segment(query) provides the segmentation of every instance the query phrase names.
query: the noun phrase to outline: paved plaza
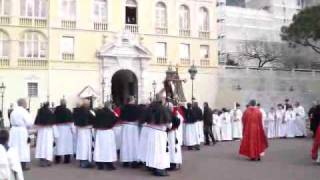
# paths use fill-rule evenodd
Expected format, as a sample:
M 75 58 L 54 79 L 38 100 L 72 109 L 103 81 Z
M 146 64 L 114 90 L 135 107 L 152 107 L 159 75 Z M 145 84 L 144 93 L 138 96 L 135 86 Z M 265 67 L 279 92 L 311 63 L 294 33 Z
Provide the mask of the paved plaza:
M 124 169 L 118 166 L 118 170 L 112 172 L 108 171 L 99 171 L 94 169 L 88 170 L 79 169 L 76 164 L 70 165 L 55 165 L 50 168 L 41 168 L 36 166 L 36 162 L 33 162 L 32 170 L 25 174 L 25 179 L 28 180 L 106 180 L 150 180 L 154 179 L 173 180 L 241 180 L 320 180 L 320 166 L 314 164 L 310 158 L 310 148 L 312 143 L 310 139 L 298 139 L 286 140 L 274 140 L 270 141 L 270 146 L 265 157 L 262 162 L 252 162 L 238 156 L 239 142 L 232 142 L 220 143 L 213 147 L 202 147 L 201 151 L 183 151 L 184 162 L 181 171 L 171 172 L 169 177 L 161 178 L 152 176 L 146 171 L 142 169 Z

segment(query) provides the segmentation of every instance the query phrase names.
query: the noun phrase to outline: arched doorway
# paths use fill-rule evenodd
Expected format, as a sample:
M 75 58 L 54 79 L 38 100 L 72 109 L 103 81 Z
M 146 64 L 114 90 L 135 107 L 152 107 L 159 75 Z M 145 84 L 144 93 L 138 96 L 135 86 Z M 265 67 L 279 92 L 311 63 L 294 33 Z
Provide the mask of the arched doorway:
M 138 81 L 136 76 L 132 71 L 128 70 L 118 70 L 112 77 L 112 82 L 111 80 L 112 86 L 111 90 L 112 92 L 112 98 L 115 103 L 119 105 L 123 105 L 130 96 L 132 96 L 136 97 L 137 100 L 138 96 Z

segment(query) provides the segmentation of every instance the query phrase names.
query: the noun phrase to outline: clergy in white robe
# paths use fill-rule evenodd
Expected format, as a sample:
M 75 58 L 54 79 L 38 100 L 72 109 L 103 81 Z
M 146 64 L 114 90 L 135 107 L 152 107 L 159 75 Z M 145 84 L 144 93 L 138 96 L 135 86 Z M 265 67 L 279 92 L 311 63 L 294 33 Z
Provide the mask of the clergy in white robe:
M 91 168 L 93 167 L 91 162 L 92 162 L 93 139 L 94 135 L 92 127 L 93 123 L 95 120 L 95 113 L 91 110 L 90 109 L 90 105 L 89 101 L 85 101 L 83 105 L 79 108 L 75 108 L 73 114 L 73 116 L 75 121 L 75 125 L 77 129 L 77 144 L 76 155 L 76 159 L 80 161 L 80 168 Z
M 223 112 L 221 116 L 222 117 L 221 122 L 221 127 L 222 141 L 231 141 L 232 139 L 232 129 L 231 116 L 229 112 L 226 108 L 223 108 L 222 110 Z
M 262 108 L 261 104 L 258 103 L 257 106 L 262 114 L 262 121 L 265 133 L 266 132 L 267 132 L 268 125 L 266 124 L 267 122 L 267 115 L 266 111 Z
M 0 175 L 0 179 L 11 180 L 24 180 L 24 178 L 22 170 L 17 151 L 13 148 L 9 148 L 8 143 L 9 138 L 9 134 L 7 130 L 0 130 Z
M 236 105 L 235 109 L 233 109 L 231 113 L 232 121 L 232 134 L 234 139 L 241 139 L 242 137 L 242 127 L 243 129 L 242 122 L 242 114 L 243 114 L 240 108 L 240 104 L 236 103 Z
M 287 110 L 285 114 L 285 121 L 287 122 L 286 137 L 289 138 L 294 138 L 296 134 L 297 130 L 296 132 L 296 115 L 294 111 L 293 110 L 292 106 L 290 105 L 291 106 L 287 106 Z
M 125 105 L 121 108 L 121 111 L 120 118 L 122 122 L 121 140 L 120 153 L 120 162 L 122 162 L 124 167 L 128 167 L 130 166 L 133 168 L 137 168 L 139 165 L 138 160 L 139 162 L 139 156 L 138 158 L 139 150 L 139 136 L 140 132 L 138 124 L 138 119 L 140 115 L 140 111 L 139 106 L 135 104 L 135 101 L 133 97 L 132 99 L 130 99 L 129 103 Z
M 75 129 L 72 116 L 72 112 L 66 107 L 66 102 L 65 100 L 61 100 L 60 104 L 61 105 L 56 107 L 54 112 L 55 118 L 55 122 L 57 130 L 59 135 L 55 140 L 55 145 L 56 143 L 55 150 L 55 161 L 56 163 L 60 163 L 62 155 L 63 157 L 64 155 L 64 163 L 66 164 L 70 163 L 71 159 L 71 155 L 74 154 L 74 145 L 73 138 L 75 135 Z
M 106 169 L 111 170 L 115 170 L 113 163 L 117 161 L 117 154 L 115 138 L 114 132 L 112 129 L 116 122 L 116 117 L 113 112 L 109 109 L 110 107 L 109 103 L 108 102 L 105 106 L 105 107 L 97 109 L 95 113 L 96 115 L 96 119 L 93 126 L 95 130 L 96 134 L 95 137 L 94 160 L 96 163 L 98 169 L 101 170 Z
M 267 126 L 268 124 L 267 131 L 267 137 L 270 138 L 275 138 L 276 136 L 276 113 L 274 108 L 272 107 L 268 113 L 267 116 Z
M 285 120 L 285 111 L 283 105 L 279 104 L 277 105 L 276 116 L 276 137 L 283 138 L 285 137 L 286 133 L 287 126 L 287 122 Z
M 43 106 L 38 111 L 36 118 L 35 123 L 37 130 L 37 138 L 36 145 L 35 158 L 40 160 L 40 166 L 43 167 L 51 166 L 51 163 L 53 159 L 53 152 L 54 138 L 59 136 L 56 132 L 54 125 L 55 123 L 54 113 L 49 109 L 49 103 L 47 102 L 43 104 Z
M 220 112 L 218 111 L 220 110 L 214 110 L 213 113 L 213 125 L 212 129 L 213 133 L 214 136 L 216 141 L 220 141 L 222 140 L 221 133 L 221 118 L 223 117 L 220 117 L 222 113 Z
M 21 163 L 23 170 L 28 170 L 30 169 L 29 164 L 31 162 L 30 155 L 30 141 L 28 132 L 28 128 L 32 127 L 33 123 L 33 120 L 29 112 L 26 110 L 27 104 L 25 99 L 19 99 L 17 104 L 19 105 L 12 111 L 10 118 L 10 121 L 11 125 L 9 143 L 9 147 L 16 149 L 18 151 L 19 159 Z
M 304 137 L 307 136 L 306 120 L 306 116 L 305 109 L 301 106 L 299 102 L 296 102 L 295 106 L 294 111 L 296 115 L 296 122 L 295 120 L 296 128 L 296 136 L 300 137 Z
M 204 132 L 203 125 L 204 127 L 203 118 L 203 113 L 197 102 L 194 102 L 193 105 L 194 116 L 197 122 L 196 123 L 197 131 L 200 144 L 201 143 L 203 143 L 205 141 L 204 136 Z

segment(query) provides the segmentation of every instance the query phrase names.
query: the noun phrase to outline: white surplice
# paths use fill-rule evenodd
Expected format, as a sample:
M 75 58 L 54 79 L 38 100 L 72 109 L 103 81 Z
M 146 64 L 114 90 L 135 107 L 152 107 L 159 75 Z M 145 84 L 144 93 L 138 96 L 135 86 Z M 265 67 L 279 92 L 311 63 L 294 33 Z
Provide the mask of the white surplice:
M 267 137 L 270 138 L 275 138 L 276 136 L 276 113 L 274 112 L 269 112 L 267 115 L 267 126 L 268 124 L 267 131 Z
M 301 106 L 294 108 L 294 111 L 296 115 L 296 122 L 295 120 L 296 128 L 296 136 L 307 136 L 306 119 L 306 114 L 304 108 Z
M 108 129 L 104 130 L 96 129 L 95 140 L 94 157 L 94 161 L 97 162 L 113 162 L 117 161 L 117 152 L 115 138 L 114 132 L 112 129 Z
M 280 137 L 281 138 L 286 136 L 287 122 L 285 120 L 285 110 L 281 109 L 281 110 L 279 109 L 277 110 L 276 111 L 276 137 Z
M 139 154 L 139 130 L 138 123 L 136 122 L 126 122 L 122 125 L 121 138 L 120 157 L 120 161 L 123 162 L 130 162 L 139 161 L 138 152 Z
M 233 138 L 240 139 L 242 138 L 242 131 L 243 127 L 242 122 L 242 116 L 243 114 L 241 110 L 239 109 L 234 109 L 234 111 L 233 109 L 231 113 L 232 123 L 232 134 Z
M 294 111 L 292 110 L 287 110 L 285 114 L 285 121 L 287 122 L 286 137 L 289 138 L 294 138 L 296 135 L 296 115 Z
M 224 112 L 222 115 L 221 124 L 221 128 L 222 140 L 224 141 L 228 141 L 232 140 L 232 128 L 231 117 L 229 112 Z
M 219 115 L 215 114 L 213 114 L 213 124 L 212 128 L 213 134 L 215 138 L 216 141 L 220 141 L 222 140 L 221 133 L 221 117 L 220 119 Z
M 10 130 L 9 146 L 17 150 L 18 152 L 19 158 L 21 162 L 29 162 L 31 161 L 30 156 L 30 145 L 28 142 L 28 136 L 29 138 L 28 132 L 28 128 L 32 126 L 34 122 L 29 112 L 25 109 L 19 106 L 12 111 L 10 118 L 10 121 L 12 126 Z
M 73 138 L 75 135 L 75 128 L 73 124 L 74 123 L 64 123 L 62 124 L 57 124 L 56 127 L 59 135 L 55 140 L 56 147 L 55 148 L 55 155 L 61 156 L 68 155 L 72 155 L 74 152 Z
M 60 137 L 59 136 L 58 132 L 55 126 L 37 126 L 37 138 L 36 143 L 35 158 L 38 159 L 45 159 L 49 161 L 52 161 L 53 159 L 53 152 L 54 138 Z
M 0 179 L 15 180 L 24 180 L 24 177 L 23 172 L 21 166 L 20 159 L 19 161 L 18 152 L 13 148 L 9 148 L 7 151 L 1 144 L 0 147 L 0 155 L 1 153 L 0 160 Z M 15 172 L 16 176 L 15 178 L 14 174 Z
M 91 162 L 92 160 L 92 143 L 93 131 L 91 126 L 87 126 L 85 127 L 77 127 L 77 142 L 76 159 L 79 160 L 86 160 Z

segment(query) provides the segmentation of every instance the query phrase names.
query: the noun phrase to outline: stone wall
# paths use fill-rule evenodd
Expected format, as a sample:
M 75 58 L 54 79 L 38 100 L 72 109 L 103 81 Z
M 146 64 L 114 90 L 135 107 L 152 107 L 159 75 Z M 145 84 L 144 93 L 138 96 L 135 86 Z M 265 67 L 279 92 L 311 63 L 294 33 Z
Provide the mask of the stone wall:
M 219 108 L 224 107 L 228 107 L 232 109 L 234 102 L 240 102 L 244 107 L 250 99 L 256 99 L 261 103 L 264 108 L 269 110 L 270 106 L 275 106 L 279 103 L 283 103 L 286 98 L 290 99 L 292 104 L 296 101 L 300 101 L 303 106 L 307 109 L 311 106 L 313 100 L 320 99 L 320 71 L 302 70 L 282 70 L 266 69 L 260 70 L 252 68 L 243 68 L 221 67 L 218 71 L 218 91 L 215 106 Z

